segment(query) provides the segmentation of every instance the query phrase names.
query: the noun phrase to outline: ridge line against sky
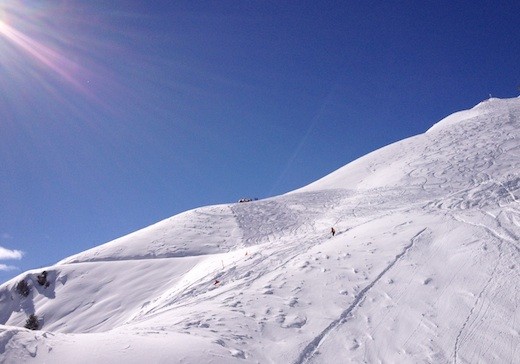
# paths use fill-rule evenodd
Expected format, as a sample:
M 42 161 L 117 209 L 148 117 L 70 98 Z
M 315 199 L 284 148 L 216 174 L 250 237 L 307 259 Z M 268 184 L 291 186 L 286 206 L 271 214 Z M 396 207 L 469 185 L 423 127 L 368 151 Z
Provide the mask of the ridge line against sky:
M 134 231 L 165 218 L 199 206 L 233 202 L 243 197 L 270 197 L 300 188 L 376 149 L 424 131 L 452 112 L 472 107 L 490 95 L 501 98 L 518 96 L 520 83 L 520 52 L 518 19 L 520 4 L 506 1 L 377 2 L 251 1 L 175 1 L 112 1 L 24 2 L 1 0 L 0 9 L 0 246 L 11 252 L 22 252 L 12 265 L 0 265 L 0 278 L 5 280 L 28 269 L 50 265 L 63 258 Z

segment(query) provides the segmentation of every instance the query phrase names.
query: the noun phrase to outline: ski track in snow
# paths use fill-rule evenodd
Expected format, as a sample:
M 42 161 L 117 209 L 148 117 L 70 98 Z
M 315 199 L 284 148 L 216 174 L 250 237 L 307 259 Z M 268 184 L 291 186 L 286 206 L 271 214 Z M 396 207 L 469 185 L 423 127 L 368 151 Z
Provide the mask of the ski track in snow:
M 339 326 L 344 324 L 348 321 L 348 317 L 373 286 L 411 249 L 414 245 L 416 241 L 428 228 L 424 228 L 413 237 L 410 242 L 395 258 L 382 272 L 377 275 L 375 279 L 368 284 L 365 288 L 358 293 L 350 306 L 344 311 L 341 314 L 337 319 L 332 322 L 318 335 L 306 346 L 298 357 L 294 362 L 294 364 L 300 364 L 305 363 L 310 360 L 317 351 L 322 343 L 332 331 Z
M 487 316 L 486 313 L 492 300 L 489 296 L 488 291 L 499 289 L 497 282 L 497 273 L 502 266 L 506 269 L 513 270 L 518 262 L 513 259 L 509 258 L 506 263 L 502 262 L 506 257 L 517 257 L 520 250 L 518 245 L 519 237 L 510 229 L 503 226 L 508 223 L 515 226 L 515 219 L 511 217 L 518 216 L 518 210 L 510 209 L 511 215 L 506 214 L 502 211 L 497 217 L 485 212 L 485 219 L 480 218 L 478 222 L 474 222 L 469 219 L 454 215 L 454 219 L 468 225 L 481 228 L 497 241 L 496 247 L 498 251 L 498 256 L 488 279 L 475 299 L 456 337 L 452 357 L 454 364 L 456 364 L 460 356 L 460 348 L 466 342 L 478 331 L 478 326 L 482 324 L 483 318 Z M 482 357 L 485 353 L 485 349 L 479 348 L 477 357 Z M 511 347 L 512 354 L 516 350 L 512 345 Z M 514 302 L 518 301 L 516 292 Z M 502 216 L 506 221 L 500 222 Z M 510 277 L 517 280 L 520 277 Z M 485 299 L 489 303 L 482 303 Z M 519 307 L 517 303 L 515 310 Z M 507 252 L 505 247 L 509 247 Z M 485 223 L 486 219 L 490 222 Z M 515 318 L 513 314 L 513 323 Z M 462 362 L 468 362 L 467 359 Z
M 469 312 L 463 324 L 456 337 L 454 346 L 453 355 L 453 363 L 456 364 L 457 362 L 459 349 L 462 344 L 464 339 L 463 334 L 466 330 L 471 318 L 475 315 L 477 310 L 482 310 L 480 303 L 483 297 L 489 286 L 492 282 L 494 280 L 498 265 L 502 257 L 501 247 L 499 247 L 500 254 L 492 271 L 488 280 L 483 287 L 476 298 L 474 303 Z M 482 316 L 486 314 L 484 313 L 478 312 L 478 316 Z M 469 332 L 466 336 L 467 339 L 472 335 Z M 471 330 L 475 330 L 474 328 Z
M 175 216 L 141 230 L 66 259 L 48 269 L 51 286 L 47 290 L 35 284 L 36 270 L 17 277 L 0 288 L 1 324 L 11 325 L 0 327 L 0 361 L 20 363 L 35 359 L 45 362 L 70 361 L 78 352 L 114 361 L 123 355 L 126 361 L 137 364 L 146 360 L 163 362 L 172 356 L 187 364 L 203 362 L 232 363 L 325 362 L 329 359 L 356 362 L 454 362 L 516 362 L 520 347 L 519 310 L 520 272 L 520 99 L 489 100 L 471 109 L 449 116 L 425 133 L 380 149 L 299 190 L 272 198 L 246 203 L 202 207 Z M 21 328 L 28 313 L 42 313 L 43 331 L 33 333 Z M 23 277 L 35 288 L 28 298 L 18 297 L 13 286 Z M 333 239 L 329 234 L 331 225 L 338 231 Z M 184 345 L 168 345 L 179 340 Z
M 237 262 L 225 265 L 216 271 L 211 271 L 190 283 L 190 290 L 185 294 L 174 293 L 171 297 L 163 298 L 163 303 L 154 308 L 148 308 L 143 314 L 143 319 L 148 319 L 153 315 L 157 315 L 169 310 L 195 305 L 200 302 L 200 295 L 212 300 L 238 290 L 242 291 L 249 287 L 263 277 L 286 267 L 289 263 L 327 240 L 322 230 L 317 232 L 313 218 L 305 218 L 298 223 L 289 224 L 285 229 L 279 228 L 271 221 L 285 221 L 281 216 L 290 221 L 295 220 L 297 215 L 293 218 L 288 218 L 291 214 L 285 206 L 292 205 L 291 201 L 282 203 L 269 201 L 265 203 L 259 202 L 246 205 L 237 205 L 233 209 L 241 228 L 244 232 L 245 248 L 266 247 L 259 252 L 254 253 L 245 258 L 247 263 L 241 268 Z M 351 230 L 388 216 L 390 213 L 386 211 L 353 225 L 346 226 L 336 233 L 337 237 Z M 336 200 L 335 205 L 341 204 L 341 199 L 351 195 L 349 191 L 337 191 L 325 197 L 331 201 L 325 205 L 329 208 L 335 207 L 332 201 Z M 216 280 L 227 282 L 233 280 L 233 285 L 222 285 L 217 289 L 207 290 L 208 282 Z M 324 195 L 317 198 L 313 193 L 308 201 L 322 203 Z M 247 231 L 251 229 L 263 231 L 262 235 Z M 296 245 L 294 240 L 287 239 L 288 236 L 297 236 Z M 278 243 L 283 240 L 289 243 L 280 247 Z M 277 243 L 275 249 L 268 244 L 273 242 Z M 337 218 L 333 221 L 337 223 L 345 218 Z M 250 209 L 246 214 L 242 211 L 245 207 Z M 301 196 L 297 199 L 301 202 Z M 275 215 L 271 213 L 277 211 Z M 244 216 L 248 217 L 244 221 Z M 278 211 L 282 211 L 281 215 Z

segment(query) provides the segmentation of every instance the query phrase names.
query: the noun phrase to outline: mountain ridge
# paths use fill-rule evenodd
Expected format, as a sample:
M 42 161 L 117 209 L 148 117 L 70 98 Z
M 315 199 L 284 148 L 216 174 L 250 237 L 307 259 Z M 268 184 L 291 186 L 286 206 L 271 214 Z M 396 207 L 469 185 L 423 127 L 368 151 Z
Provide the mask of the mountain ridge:
M 47 268 L 49 287 L 38 286 L 37 277 L 43 269 L 29 271 L 0 286 L 0 359 L 4 362 L 61 362 L 73 359 L 77 362 L 147 361 L 166 362 L 261 363 L 288 361 L 293 363 L 360 362 L 460 362 L 489 361 L 512 362 L 520 348 L 518 296 L 520 257 L 520 174 L 520 98 L 487 100 L 471 109 L 447 116 L 424 133 L 379 149 L 302 188 L 280 196 L 252 202 L 201 207 L 174 216 L 120 238 L 72 256 Z M 31 312 L 40 317 L 41 331 L 30 331 L 21 328 Z M 32 289 L 28 298 L 17 294 L 15 284 L 24 278 Z M 329 235 L 331 226 L 336 228 L 336 236 Z

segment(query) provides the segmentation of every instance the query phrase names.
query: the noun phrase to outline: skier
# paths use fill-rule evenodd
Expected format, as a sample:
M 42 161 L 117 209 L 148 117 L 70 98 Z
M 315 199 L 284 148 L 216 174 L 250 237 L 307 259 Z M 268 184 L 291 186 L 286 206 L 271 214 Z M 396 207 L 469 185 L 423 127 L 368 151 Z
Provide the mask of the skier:
M 332 226 L 331 228 L 331 232 L 332 236 L 334 236 L 336 231 L 335 230 Z

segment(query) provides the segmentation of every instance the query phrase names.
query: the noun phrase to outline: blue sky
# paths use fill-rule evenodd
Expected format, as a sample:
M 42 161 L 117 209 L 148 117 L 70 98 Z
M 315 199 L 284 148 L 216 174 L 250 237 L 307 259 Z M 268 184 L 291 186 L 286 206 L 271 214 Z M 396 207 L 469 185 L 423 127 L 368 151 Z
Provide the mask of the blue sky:
M 50 265 L 67 256 L 101 244 L 178 213 L 204 205 L 234 202 L 243 197 L 268 197 L 297 189 L 380 147 L 424 131 L 451 112 L 471 107 L 489 96 L 514 97 L 520 93 L 520 52 L 519 1 L 244 1 L 29 1 L 0 0 L 0 280 L 6 280 L 26 270 Z

